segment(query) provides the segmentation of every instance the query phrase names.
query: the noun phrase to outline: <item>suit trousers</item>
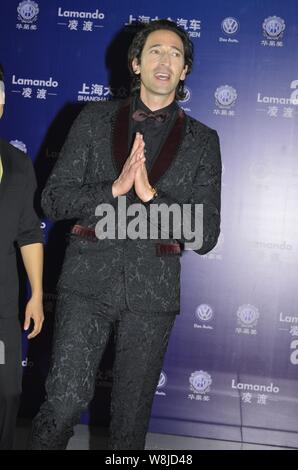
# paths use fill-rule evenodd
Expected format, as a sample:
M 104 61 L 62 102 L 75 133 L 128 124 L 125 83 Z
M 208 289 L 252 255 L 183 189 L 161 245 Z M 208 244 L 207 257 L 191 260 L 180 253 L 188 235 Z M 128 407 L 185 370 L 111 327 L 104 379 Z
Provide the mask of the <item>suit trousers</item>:
M 20 398 L 22 383 L 21 348 L 21 329 L 17 316 L 10 318 L 0 318 L 0 450 L 11 450 L 13 447 L 13 439 Z
M 46 383 L 47 398 L 33 422 L 29 450 L 66 449 L 68 441 L 73 434 L 73 426 L 79 423 L 81 413 L 86 409 L 94 394 L 97 370 L 111 333 L 114 328 L 115 342 L 115 357 L 113 369 L 113 380 L 111 400 L 111 414 L 109 444 L 109 449 L 120 450 L 131 449 L 136 450 L 144 448 L 154 394 L 158 383 L 169 338 L 176 315 L 156 312 L 147 314 L 129 311 L 126 301 L 124 272 L 122 267 L 111 281 L 109 288 L 105 287 L 98 297 L 87 298 L 70 291 L 61 291 L 58 297 L 52 363 Z

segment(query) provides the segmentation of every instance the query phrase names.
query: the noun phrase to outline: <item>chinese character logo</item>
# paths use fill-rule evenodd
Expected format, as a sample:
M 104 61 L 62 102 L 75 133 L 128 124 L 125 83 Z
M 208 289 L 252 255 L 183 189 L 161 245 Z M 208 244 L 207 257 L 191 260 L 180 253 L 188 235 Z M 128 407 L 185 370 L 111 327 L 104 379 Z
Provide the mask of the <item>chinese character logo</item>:
M 256 325 L 260 315 L 258 310 L 255 306 L 248 304 L 244 305 L 243 305 L 238 309 L 237 314 L 238 319 L 240 323 L 244 326 L 248 327 L 252 327 Z
M 222 86 L 221 86 L 216 90 L 215 95 L 216 104 L 219 108 L 224 109 L 230 109 L 235 103 L 237 99 L 237 94 L 236 90 L 233 87 L 226 85 Z
M 285 21 L 281 18 L 276 16 L 272 16 L 265 19 L 263 25 L 263 32 L 265 36 L 269 39 L 277 40 L 281 39 L 285 30 Z
M 192 373 L 189 379 L 191 391 L 202 394 L 209 392 L 212 381 L 211 377 L 207 372 L 200 370 L 201 371 L 196 371 Z
M 17 8 L 18 15 L 18 19 L 23 22 L 26 23 L 32 23 L 36 21 L 37 20 L 37 16 L 39 12 L 39 8 L 37 3 L 31 0 L 25 0 L 21 2 L 20 2 Z

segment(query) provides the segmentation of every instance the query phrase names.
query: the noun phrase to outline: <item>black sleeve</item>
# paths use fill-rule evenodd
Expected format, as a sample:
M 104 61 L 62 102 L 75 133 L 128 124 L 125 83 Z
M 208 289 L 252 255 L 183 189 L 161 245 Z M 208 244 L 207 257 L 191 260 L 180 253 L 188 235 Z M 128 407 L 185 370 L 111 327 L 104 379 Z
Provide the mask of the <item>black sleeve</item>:
M 84 182 L 84 176 L 87 164 L 92 141 L 93 137 L 91 120 L 90 105 L 87 105 L 80 113 L 73 124 L 61 151 L 57 162 L 49 178 L 45 188 L 42 194 L 42 207 L 47 217 L 55 221 L 66 219 L 76 219 L 96 214 L 95 210 L 98 205 L 102 203 L 107 203 L 116 204 L 117 198 L 113 198 L 112 189 L 113 181 L 106 181 L 89 184 Z
M 34 209 L 34 196 L 37 186 L 35 174 L 32 162 L 30 158 L 26 157 L 27 170 L 26 175 L 26 182 L 24 194 L 24 200 L 20 218 L 19 222 L 17 240 L 16 240 L 19 247 L 36 243 L 44 243 L 44 240 L 42 230 L 40 227 L 40 220 L 37 215 Z
M 219 139 L 218 135 L 216 131 L 212 131 L 202 154 L 192 189 L 191 197 L 187 202 L 189 205 L 189 218 L 191 221 L 191 228 L 194 229 L 195 209 L 195 204 L 202 204 L 203 213 L 202 228 L 201 246 L 193 251 L 199 254 L 205 254 L 212 250 L 216 244 L 220 233 L 221 184 L 221 173 L 222 169 Z M 169 206 L 174 203 L 179 205 L 181 214 L 183 213 L 182 206 L 176 199 L 161 191 L 158 191 L 158 196 L 145 203 L 143 203 L 147 210 L 147 220 L 150 224 L 150 211 L 148 210 L 152 204 L 161 204 L 163 203 Z M 170 218 L 169 231 L 169 237 L 174 239 L 181 243 L 185 244 L 194 242 L 196 238 L 190 239 L 184 238 L 183 221 L 183 217 L 181 217 L 181 227 L 174 226 L 175 220 Z M 162 234 L 160 220 L 158 220 L 158 234 Z M 179 237 L 175 236 L 174 230 L 178 231 L 182 235 Z M 197 221 L 201 218 L 197 216 Z

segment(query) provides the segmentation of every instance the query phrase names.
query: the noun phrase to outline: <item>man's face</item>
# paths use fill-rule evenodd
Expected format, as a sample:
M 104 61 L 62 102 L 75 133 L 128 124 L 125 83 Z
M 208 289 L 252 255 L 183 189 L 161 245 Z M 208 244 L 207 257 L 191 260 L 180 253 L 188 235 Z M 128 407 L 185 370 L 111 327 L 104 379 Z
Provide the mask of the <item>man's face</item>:
M 141 56 L 140 64 L 135 58 L 132 63 L 133 70 L 141 76 L 141 94 L 142 88 L 153 95 L 170 96 L 175 97 L 175 90 L 180 80 L 184 80 L 187 72 L 187 65 L 184 67 L 184 49 L 182 41 L 176 33 L 166 30 L 158 30 L 149 34 L 145 43 Z

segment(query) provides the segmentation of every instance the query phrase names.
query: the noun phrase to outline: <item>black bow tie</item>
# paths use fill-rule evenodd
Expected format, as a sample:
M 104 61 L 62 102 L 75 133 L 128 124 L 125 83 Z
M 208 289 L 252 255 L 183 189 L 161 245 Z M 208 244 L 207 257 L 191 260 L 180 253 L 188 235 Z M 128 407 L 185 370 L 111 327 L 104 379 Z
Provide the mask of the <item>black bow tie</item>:
M 163 123 L 169 118 L 170 114 L 166 112 L 152 113 L 147 112 L 140 109 L 138 109 L 133 113 L 132 118 L 136 121 L 141 122 L 150 119 L 154 120 L 159 123 Z

